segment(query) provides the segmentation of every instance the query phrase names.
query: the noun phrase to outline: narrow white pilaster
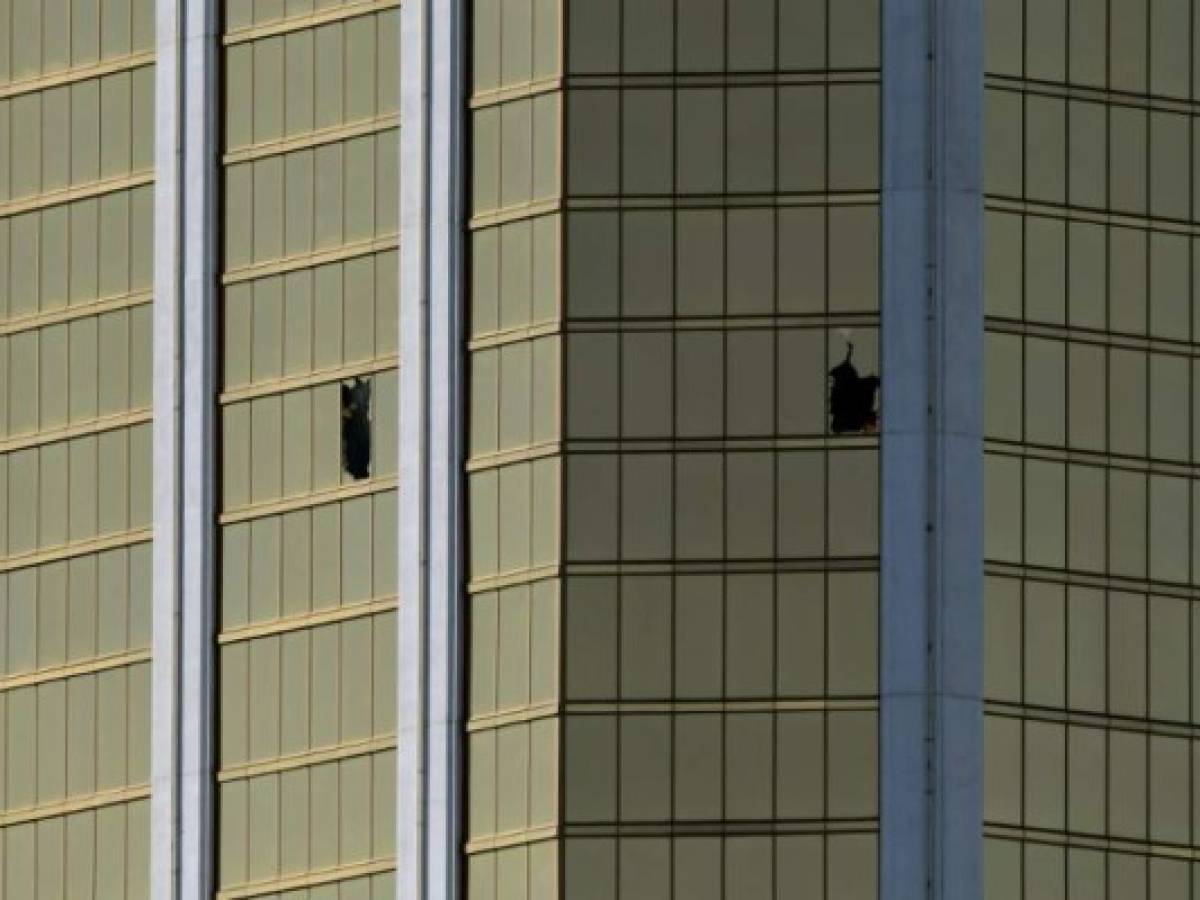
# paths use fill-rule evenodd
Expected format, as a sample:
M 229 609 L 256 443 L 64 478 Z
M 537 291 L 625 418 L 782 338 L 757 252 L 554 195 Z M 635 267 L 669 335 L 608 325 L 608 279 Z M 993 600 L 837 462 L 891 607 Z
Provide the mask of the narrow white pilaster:
M 182 170 L 179 135 L 181 75 L 179 10 L 175 0 L 160 0 L 156 3 L 154 281 L 153 320 L 153 476 L 152 695 L 151 896 L 173 898 L 178 864 L 178 737 L 179 569 L 182 400 L 181 371 L 180 193 Z
M 461 682 L 464 667 L 461 632 L 463 585 L 462 530 L 462 192 L 463 178 L 462 5 L 461 0 L 413 0 L 403 6 L 401 48 L 401 226 L 400 545 L 398 821 L 398 899 L 405 900 L 450 900 L 459 896 L 461 773 Z
M 881 666 L 881 898 L 888 900 L 979 900 L 982 895 L 982 697 L 983 486 L 982 465 L 982 21 L 980 0 L 885 0 L 883 7 L 883 431 Z
M 152 782 L 152 895 L 158 900 L 207 900 L 212 895 L 213 687 L 214 398 L 215 392 L 216 253 L 216 0 L 157 0 L 155 251 L 154 521 Z

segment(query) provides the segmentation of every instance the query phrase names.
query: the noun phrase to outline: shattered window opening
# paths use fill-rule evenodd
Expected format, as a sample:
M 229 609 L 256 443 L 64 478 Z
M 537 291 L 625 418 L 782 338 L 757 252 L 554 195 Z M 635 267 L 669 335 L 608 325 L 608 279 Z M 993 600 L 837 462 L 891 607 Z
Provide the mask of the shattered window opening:
M 341 387 L 341 427 L 342 469 L 355 480 L 370 478 L 371 458 L 371 381 L 356 376 L 352 382 L 342 382 Z
M 877 375 L 860 376 L 852 361 L 854 345 L 847 340 L 847 353 L 845 359 L 830 371 L 830 400 L 831 431 L 836 434 L 855 433 L 874 433 L 878 431 L 878 412 L 876 408 L 876 394 L 882 382 Z

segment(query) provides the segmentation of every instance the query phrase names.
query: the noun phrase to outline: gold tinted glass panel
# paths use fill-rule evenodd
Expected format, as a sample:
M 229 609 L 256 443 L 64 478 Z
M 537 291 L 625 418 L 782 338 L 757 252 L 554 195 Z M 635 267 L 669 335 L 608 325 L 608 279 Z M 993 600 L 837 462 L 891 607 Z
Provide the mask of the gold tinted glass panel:
M 879 3 L 853 2 L 542 0 L 493 3 L 472 4 L 469 362 L 468 556 L 467 893 L 471 898 L 804 897 L 864 900 L 877 896 L 878 435 L 865 427 L 831 429 L 827 373 L 847 358 L 846 328 L 860 375 L 879 371 Z
M 395 841 L 398 390 L 399 8 L 388 3 L 229 2 L 225 8 L 221 334 L 218 696 L 217 853 L 218 896 L 289 896 L 298 884 L 312 897 L 394 898 Z
M 1027 3 L 987 0 L 987 287 L 986 440 L 987 502 L 985 866 L 988 898 L 1184 898 L 1193 891 L 1196 830 L 1190 803 L 1197 709 L 1191 665 L 1197 600 L 1196 425 L 1197 328 L 1192 248 L 1197 217 L 1193 181 L 1195 11 L 1186 0 Z
M 151 311 L 153 182 L 153 2 L 103 0 L 86 4 L 16 2 L 0 4 L 0 172 L 0 441 L 0 897 L 39 900 L 68 896 L 149 898 L 149 847 L 151 571 Z

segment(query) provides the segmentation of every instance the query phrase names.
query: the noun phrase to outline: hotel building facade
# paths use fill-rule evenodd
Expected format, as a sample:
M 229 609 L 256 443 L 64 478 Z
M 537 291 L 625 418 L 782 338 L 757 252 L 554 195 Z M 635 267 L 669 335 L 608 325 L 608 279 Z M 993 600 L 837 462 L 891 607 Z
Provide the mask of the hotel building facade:
M 1200 362 L 1200 3 L 1167 0 L 0 0 L 0 900 L 1195 900 L 1200 894 Z

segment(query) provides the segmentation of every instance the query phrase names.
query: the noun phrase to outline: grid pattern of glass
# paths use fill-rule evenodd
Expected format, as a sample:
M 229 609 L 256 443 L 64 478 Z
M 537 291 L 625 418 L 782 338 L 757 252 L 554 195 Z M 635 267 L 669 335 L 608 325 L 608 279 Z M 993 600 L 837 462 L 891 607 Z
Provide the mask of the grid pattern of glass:
M 1194 274 L 1200 251 L 1196 189 L 1199 13 L 1192 0 L 988 0 L 986 120 L 987 238 L 986 487 L 987 515 L 985 832 L 987 900 L 1105 898 L 1112 900 L 1185 900 L 1200 890 L 1200 779 L 1200 681 L 1193 661 L 1200 634 L 1200 480 L 1200 321 Z
M 147 898 L 149 874 L 151 363 L 154 27 L 153 0 L 3 0 L 0 4 L 0 899 L 53 900 L 70 897 Z
M 224 184 L 220 424 L 218 794 L 218 898 L 285 898 L 291 900 L 391 900 L 394 896 L 395 818 L 398 393 L 399 9 L 397 2 L 226 0 L 224 26 Z
M 878 435 L 830 433 L 827 372 L 846 357 L 848 335 L 862 376 L 878 372 L 879 13 L 877 0 L 475 0 L 473 19 L 469 522 L 468 893 L 472 900 L 682 898 L 867 900 L 876 897 L 877 759 Z

